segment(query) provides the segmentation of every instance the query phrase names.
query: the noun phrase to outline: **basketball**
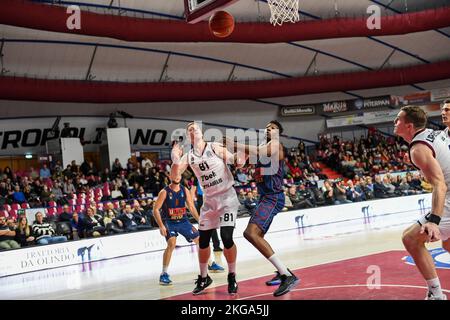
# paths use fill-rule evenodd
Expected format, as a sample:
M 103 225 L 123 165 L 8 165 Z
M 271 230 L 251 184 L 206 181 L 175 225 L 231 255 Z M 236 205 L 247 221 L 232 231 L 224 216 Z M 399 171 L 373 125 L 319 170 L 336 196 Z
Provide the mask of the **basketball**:
M 233 32 L 235 24 L 234 23 L 234 19 L 232 15 L 224 11 L 217 11 L 210 17 L 209 22 L 209 27 L 214 36 L 218 37 L 223 38 L 228 36 Z

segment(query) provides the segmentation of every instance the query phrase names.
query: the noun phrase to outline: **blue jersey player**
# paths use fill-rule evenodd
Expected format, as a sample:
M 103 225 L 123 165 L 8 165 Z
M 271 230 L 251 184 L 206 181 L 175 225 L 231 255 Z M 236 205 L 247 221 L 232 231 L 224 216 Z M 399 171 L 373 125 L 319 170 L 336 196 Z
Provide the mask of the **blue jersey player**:
M 161 235 L 165 237 L 167 241 L 167 247 L 164 252 L 163 259 L 163 269 L 160 278 L 160 285 L 170 285 L 172 282 L 167 272 L 171 257 L 176 244 L 176 238 L 180 233 L 189 242 L 193 242 L 198 244 L 199 234 L 196 228 L 188 221 L 186 206 L 198 222 L 199 216 L 189 190 L 185 187 L 180 185 L 181 178 L 172 178 L 171 184 L 159 192 L 158 197 L 153 209 L 153 213 L 160 230 Z
M 272 120 L 266 126 L 266 141 L 262 144 L 258 146 L 242 145 L 238 143 L 237 148 L 245 148 L 245 152 L 249 155 L 257 157 L 257 161 L 255 178 L 260 198 L 254 214 L 250 218 L 248 225 L 244 233 L 244 237 L 270 261 L 277 268 L 277 275 L 265 284 L 272 285 L 280 284 L 274 293 L 274 296 L 280 296 L 289 292 L 294 286 L 298 284 L 299 280 L 280 260 L 264 237 L 269 229 L 274 217 L 284 208 L 285 198 L 283 191 L 283 180 L 284 172 L 283 168 L 284 152 L 284 148 L 278 139 L 283 130 L 281 125 L 278 121 Z

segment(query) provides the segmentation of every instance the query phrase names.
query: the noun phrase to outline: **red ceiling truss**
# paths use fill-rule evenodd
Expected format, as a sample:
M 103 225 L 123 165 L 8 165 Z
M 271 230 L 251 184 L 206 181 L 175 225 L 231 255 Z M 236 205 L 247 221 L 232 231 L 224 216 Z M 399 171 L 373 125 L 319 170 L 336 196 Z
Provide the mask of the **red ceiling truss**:
M 313 76 L 283 79 L 247 81 L 211 82 L 199 82 L 129 83 L 114 82 L 54 80 L 35 79 L 16 77 L 0 77 L 0 99 L 39 101 L 72 102 L 87 103 L 120 103 L 143 102 L 188 101 L 227 100 L 279 97 L 307 94 L 396 86 L 439 80 L 450 78 L 450 61 L 444 61 L 435 63 L 399 68 L 370 71 Z

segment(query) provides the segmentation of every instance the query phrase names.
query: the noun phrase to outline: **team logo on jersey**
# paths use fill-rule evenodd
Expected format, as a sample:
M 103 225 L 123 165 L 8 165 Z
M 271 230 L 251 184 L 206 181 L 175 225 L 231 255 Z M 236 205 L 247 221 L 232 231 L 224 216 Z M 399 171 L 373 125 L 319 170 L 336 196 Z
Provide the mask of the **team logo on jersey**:
M 212 157 L 212 155 L 211 151 L 207 151 L 206 153 L 207 157 Z
M 450 269 L 450 253 L 448 253 L 445 249 L 441 248 L 436 248 L 438 249 L 429 250 L 435 264 L 435 267 L 439 269 Z M 401 259 L 405 261 L 406 264 L 412 265 L 415 265 L 413 258 L 411 256 L 407 256 Z
M 169 198 L 171 201 L 173 197 L 172 193 L 169 193 Z
M 191 159 L 191 164 L 194 164 L 194 158 L 192 155 L 191 157 L 190 161 Z
M 441 132 L 442 131 L 437 130 L 432 132 L 426 137 L 426 140 L 430 142 L 434 142 L 434 141 L 436 138 Z

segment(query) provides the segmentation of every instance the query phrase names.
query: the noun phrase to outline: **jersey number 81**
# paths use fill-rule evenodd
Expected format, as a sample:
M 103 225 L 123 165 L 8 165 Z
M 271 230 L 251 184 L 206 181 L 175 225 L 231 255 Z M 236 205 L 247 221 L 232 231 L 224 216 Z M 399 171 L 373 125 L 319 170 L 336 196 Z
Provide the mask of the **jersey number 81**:
M 199 167 L 201 171 L 209 170 L 209 167 L 207 163 L 205 162 L 201 163 L 200 162 Z
M 227 213 L 226 213 L 222 216 L 224 217 L 220 217 L 221 221 L 222 221 L 222 220 L 226 222 L 231 221 L 233 221 L 233 214 Z

